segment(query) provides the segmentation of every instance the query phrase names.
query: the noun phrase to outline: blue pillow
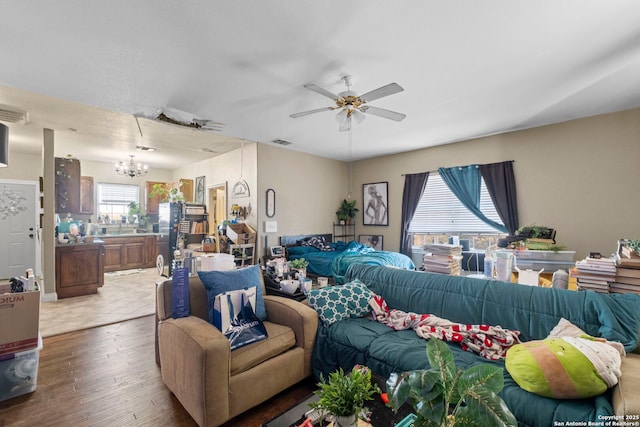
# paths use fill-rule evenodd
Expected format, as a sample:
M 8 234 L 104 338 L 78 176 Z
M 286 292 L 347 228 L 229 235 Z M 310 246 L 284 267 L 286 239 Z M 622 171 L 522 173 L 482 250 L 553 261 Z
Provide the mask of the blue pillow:
M 255 313 L 260 320 L 267 320 L 267 315 L 264 303 L 261 277 L 261 273 L 259 265 L 252 266 L 235 270 L 219 271 L 206 271 L 198 272 L 199 277 L 203 284 L 207 292 L 208 304 L 209 320 L 213 325 L 213 304 L 215 296 L 223 292 L 242 289 L 253 286 L 257 286 L 256 302 Z

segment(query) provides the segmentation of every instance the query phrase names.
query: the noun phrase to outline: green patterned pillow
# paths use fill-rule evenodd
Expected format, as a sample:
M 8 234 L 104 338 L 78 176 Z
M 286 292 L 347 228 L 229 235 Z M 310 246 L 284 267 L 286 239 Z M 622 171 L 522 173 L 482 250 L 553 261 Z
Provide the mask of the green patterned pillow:
M 308 292 L 307 296 L 309 304 L 317 311 L 324 325 L 328 326 L 340 320 L 350 317 L 361 317 L 369 313 L 370 309 L 369 305 L 369 301 L 375 294 L 358 280 L 342 285 L 330 286 L 312 290 Z

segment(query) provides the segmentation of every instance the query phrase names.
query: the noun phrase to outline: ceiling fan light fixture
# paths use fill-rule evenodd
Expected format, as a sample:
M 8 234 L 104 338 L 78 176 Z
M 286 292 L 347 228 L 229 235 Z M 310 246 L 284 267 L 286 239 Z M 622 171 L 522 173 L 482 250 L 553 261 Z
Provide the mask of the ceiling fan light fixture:
M 316 109 L 290 114 L 290 118 L 297 118 L 325 111 L 340 110 L 335 117 L 339 125 L 339 131 L 351 130 L 352 116 L 356 124 L 360 124 L 364 121 L 366 114 L 370 114 L 396 121 L 402 121 L 406 116 L 405 114 L 368 105 L 368 102 L 400 92 L 404 90 L 401 86 L 396 83 L 391 83 L 361 95 L 351 90 L 352 75 L 343 75 L 341 77 L 348 89 L 336 95 L 314 84 L 305 84 L 304 87 L 317 93 L 333 100 L 335 106 Z

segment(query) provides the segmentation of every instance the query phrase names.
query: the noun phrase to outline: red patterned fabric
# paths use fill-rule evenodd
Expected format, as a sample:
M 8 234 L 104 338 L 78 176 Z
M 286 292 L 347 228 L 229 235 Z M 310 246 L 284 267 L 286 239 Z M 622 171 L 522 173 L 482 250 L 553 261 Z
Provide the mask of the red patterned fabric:
M 519 338 L 520 331 L 507 330 L 499 326 L 463 324 L 457 323 L 429 314 L 418 314 L 389 308 L 383 297 L 376 295 L 369 302 L 377 321 L 397 330 L 414 329 L 419 337 L 426 339 L 434 337 L 447 341 L 459 343 L 463 350 L 478 353 L 481 357 L 491 360 L 497 360 L 505 357 L 508 349 L 514 345 L 520 343 Z

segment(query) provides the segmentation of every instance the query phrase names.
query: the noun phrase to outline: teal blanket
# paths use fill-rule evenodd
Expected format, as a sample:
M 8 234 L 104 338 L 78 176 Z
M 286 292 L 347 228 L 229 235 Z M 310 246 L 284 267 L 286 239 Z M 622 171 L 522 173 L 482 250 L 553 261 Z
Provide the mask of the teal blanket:
M 314 247 L 308 246 L 298 246 L 287 248 L 289 259 L 305 258 L 309 264 L 307 268 L 308 272 L 321 276 L 332 276 L 337 284 L 344 283 L 344 276 L 349 266 L 355 263 L 370 265 L 385 266 L 392 266 L 400 268 L 413 270 L 415 266 L 411 259 L 405 255 L 396 252 L 382 251 L 376 251 L 370 247 L 364 245 L 354 241 L 346 243 L 342 242 L 331 243 L 333 251 L 323 251 Z

